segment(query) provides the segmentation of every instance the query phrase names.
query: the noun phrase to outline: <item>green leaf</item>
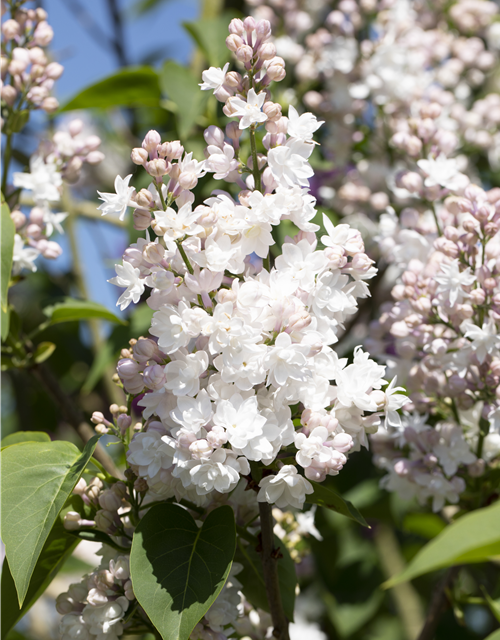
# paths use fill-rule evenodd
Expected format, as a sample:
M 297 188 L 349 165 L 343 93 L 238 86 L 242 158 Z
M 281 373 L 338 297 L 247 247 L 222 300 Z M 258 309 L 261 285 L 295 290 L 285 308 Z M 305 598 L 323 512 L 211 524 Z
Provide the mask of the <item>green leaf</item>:
M 262 569 L 262 562 L 261 555 L 252 544 L 245 545 L 239 538 L 237 555 L 235 559 L 243 565 L 243 570 L 238 573 L 237 577 L 243 586 L 242 589 L 243 593 L 253 606 L 269 611 L 265 584 Z M 295 599 L 295 593 L 297 581 L 294 563 L 285 545 L 278 537 L 274 535 L 274 548 L 279 549 L 282 556 L 278 561 L 278 575 L 283 608 L 288 619 L 293 622 Z
M 8 308 L 8 289 L 12 270 L 14 245 L 15 227 L 10 215 L 10 209 L 4 201 L 1 206 L 1 249 L 0 258 L 1 272 L 0 276 L 1 282 L 0 288 L 1 298 L 1 309 L 5 314 Z M 4 330 L 2 326 L 2 339 L 4 335 Z
M 329 617 L 341 638 L 346 638 L 351 636 L 364 626 L 370 620 L 371 620 L 380 607 L 384 597 L 380 591 L 375 591 L 368 599 L 362 602 L 352 603 L 339 603 L 330 592 L 325 592 L 323 595 L 327 605 L 327 612 Z
M 486 601 L 490 609 L 496 620 L 500 623 L 500 599 L 494 600 L 487 592 L 485 588 L 481 584 L 481 590 Z
M 82 453 L 72 443 L 60 441 L 47 443 L 43 442 L 22 442 L 2 450 L 2 484 L 1 488 L 2 506 L 1 535 L 6 549 L 6 554 L 16 587 L 20 606 L 24 602 L 35 566 L 54 523 L 91 457 L 100 437 L 95 435 L 86 445 Z
M 19 431 L 8 435 L 1 440 L 1 447 L 2 449 L 9 446 L 23 442 L 51 442 L 50 436 L 46 433 L 41 431 Z
M 187 640 L 195 626 L 214 602 L 227 579 L 232 563 L 236 542 L 234 515 L 230 506 L 221 506 L 210 513 L 199 529 L 191 515 L 183 508 L 174 504 L 162 504 L 151 508 L 140 522 L 134 534 L 130 558 L 131 579 L 135 595 L 164 640 Z
M 94 529 L 80 529 L 69 533 L 80 540 L 95 542 L 107 545 L 123 553 L 129 554 L 129 549 L 121 546 L 116 543 L 109 535 L 101 531 Z
M 49 358 L 56 349 L 56 345 L 51 342 L 42 342 L 38 344 L 33 355 L 33 360 L 38 364 L 43 362 Z
M 306 496 L 306 502 L 318 505 L 329 509 L 347 517 L 357 522 L 363 526 L 369 527 L 363 516 L 359 512 L 352 503 L 344 499 L 333 490 L 313 481 L 310 481 L 314 489 L 313 493 Z
M 488 636 L 485 640 L 500 640 L 500 629 L 498 629 Z
M 141 67 L 131 67 L 123 69 L 86 88 L 61 107 L 60 112 L 78 109 L 93 108 L 102 108 L 140 106 L 160 107 L 161 95 L 156 71 L 150 67 L 145 66 Z
M 10 323 L 10 307 L 5 311 L 0 306 L 1 322 L 1 340 L 4 341 L 7 337 L 9 333 Z
M 127 323 L 118 317 L 101 304 L 95 302 L 68 298 L 62 302 L 45 308 L 44 312 L 50 319 L 50 324 L 54 324 L 92 318 L 97 318 L 124 325 Z
M 431 539 L 435 537 L 445 529 L 447 525 L 437 514 L 427 513 L 412 513 L 405 516 L 403 523 L 403 530 L 420 536 L 427 539 Z
M 221 15 L 214 18 L 206 19 L 202 19 L 190 22 L 184 22 L 183 25 L 192 37 L 203 53 L 210 66 L 221 67 L 230 60 L 230 52 L 227 48 L 225 42 L 228 35 L 228 25 L 231 19 L 235 17 L 233 13 L 226 12 Z
M 486 561 L 491 557 L 500 553 L 500 501 L 490 506 L 465 515 L 444 529 L 441 533 L 422 548 L 401 574 L 384 583 L 384 588 L 389 588 L 401 582 L 407 581 L 426 573 L 452 565 Z
M 3 640 L 9 631 L 37 600 L 41 596 L 77 545 L 79 540 L 72 536 L 64 529 L 61 519 L 58 517 L 44 545 L 34 569 L 22 608 L 19 607 L 15 586 L 7 559 L 2 567 L 1 588 L 2 595 L 1 602 L 1 636 Z
M 175 62 L 170 60 L 165 62 L 159 74 L 161 91 L 169 98 L 167 105 L 176 115 L 178 132 L 181 138 L 187 138 L 189 134 L 192 130 L 198 118 L 203 114 L 207 100 L 206 92 L 201 91 L 198 85 L 199 79 L 194 77 L 191 71 Z

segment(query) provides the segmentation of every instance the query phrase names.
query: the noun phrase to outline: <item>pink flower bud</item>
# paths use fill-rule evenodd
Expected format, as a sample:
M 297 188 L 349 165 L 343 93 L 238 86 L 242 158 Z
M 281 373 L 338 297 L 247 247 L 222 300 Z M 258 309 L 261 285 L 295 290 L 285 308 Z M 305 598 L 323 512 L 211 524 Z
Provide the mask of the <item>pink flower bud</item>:
M 48 113 L 52 113 L 56 111 L 59 107 L 59 103 L 57 99 L 51 96 L 49 96 L 42 101 L 40 107 L 41 105 L 42 111 L 43 110 Z
M 161 389 L 164 385 L 166 381 L 166 377 L 164 367 L 157 364 L 146 367 L 144 371 L 143 377 L 144 383 L 147 387 L 153 390 L 157 390 Z
M 216 146 L 222 149 L 224 142 L 224 132 L 218 127 L 214 125 L 210 125 L 204 132 L 204 138 L 207 144 Z
M 226 136 L 232 140 L 239 140 L 243 132 L 243 130 L 239 129 L 239 126 L 237 122 L 231 122 L 226 125 L 225 130 Z
M 142 231 L 148 229 L 151 223 L 152 219 L 151 213 L 145 209 L 136 208 L 133 213 L 133 224 L 135 230 Z
M 159 264 L 163 259 L 165 255 L 165 250 L 163 246 L 157 242 L 153 243 L 148 243 L 143 249 L 143 255 L 146 261 L 152 264 Z
M 71 531 L 77 531 L 80 527 L 81 515 L 74 511 L 68 511 L 64 516 L 63 522 L 63 526 L 66 530 Z
M 349 434 L 345 433 L 341 433 L 334 436 L 333 442 L 333 447 L 341 453 L 345 453 L 349 451 L 352 447 L 354 443 L 352 438 Z
M 77 118 L 75 119 L 74 119 L 69 123 L 68 128 L 69 132 L 72 137 L 75 137 L 82 132 L 84 125 L 83 121 L 81 119 Z
M 170 163 L 167 163 L 164 159 L 160 158 L 156 158 L 146 163 L 145 167 L 147 172 L 153 177 L 159 178 L 168 173 Z
M 182 189 L 189 190 L 193 189 L 197 184 L 198 182 L 198 176 L 193 172 L 187 171 L 183 171 L 179 176 L 178 180 L 179 184 L 182 188 Z
M 44 212 L 42 208 L 38 207 L 34 207 L 31 211 L 29 217 L 31 223 L 36 224 L 41 226 L 43 224 L 44 218 Z
M 244 45 L 244 42 L 240 36 L 236 34 L 230 34 L 226 39 L 226 45 L 229 50 L 233 52 L 235 52 L 241 47 Z
M 224 83 L 224 86 L 234 89 L 241 85 L 242 81 L 242 77 L 239 73 L 234 71 L 229 71 L 226 75 Z
M 14 210 L 11 214 L 11 219 L 13 220 L 16 230 L 18 230 L 23 227 L 26 222 L 26 217 L 22 212 L 18 210 Z
M 262 110 L 267 116 L 270 121 L 275 121 L 282 117 L 281 109 L 281 105 L 269 101 L 264 103 Z
M 46 76 L 51 79 L 56 80 L 61 76 L 65 68 L 60 64 L 56 62 L 52 62 L 47 65 L 45 72 Z
M 85 158 L 86 162 L 91 165 L 95 165 L 99 164 L 103 161 L 105 157 L 104 153 L 103 153 L 99 151 L 90 151 Z
M 125 358 L 118 361 L 117 370 L 119 377 L 125 379 L 134 377 L 142 371 L 142 368 L 140 364 L 128 358 Z
M 181 159 L 184 152 L 184 148 L 181 144 L 179 140 L 175 140 L 170 142 L 170 155 L 171 159 Z
M 245 28 L 242 20 L 235 18 L 236 19 L 232 19 L 228 27 L 229 33 L 232 34 L 236 34 L 242 37 L 245 33 Z
M 260 46 L 257 53 L 258 57 L 262 60 L 270 60 L 276 56 L 276 48 L 274 44 L 270 42 L 266 42 Z
M 285 63 L 283 59 L 279 57 L 276 57 L 271 60 L 269 65 L 266 70 L 266 73 L 270 80 L 278 82 L 284 79 L 286 75 L 285 67 Z
M 115 511 L 119 509 L 122 504 L 121 500 L 113 491 L 109 490 L 104 490 L 100 495 L 98 501 L 99 505 L 104 509 L 108 511 Z
M 154 130 L 150 130 L 146 135 L 142 143 L 142 147 L 149 153 L 151 157 L 154 157 L 157 152 L 157 148 L 161 143 L 161 137 L 159 133 Z
M 260 39 L 265 40 L 271 36 L 272 32 L 271 24 L 269 20 L 263 19 L 264 20 L 259 20 L 256 27 L 257 35 Z
M 38 250 L 42 253 L 43 257 L 47 259 L 55 259 L 59 257 L 62 253 L 62 249 L 55 241 L 40 240 L 37 245 Z
M 98 510 L 95 516 L 95 524 L 96 528 L 106 533 L 113 534 L 117 528 L 114 522 L 114 516 L 113 512 L 106 510 Z
M 32 42 L 37 45 L 42 46 L 46 46 L 52 41 L 53 37 L 53 30 L 51 26 L 45 21 L 41 21 L 37 26 L 34 32 Z
M 249 33 L 255 30 L 257 26 L 257 24 L 255 20 L 252 16 L 249 16 L 244 19 L 243 24 L 245 30 Z
M 18 93 L 14 86 L 10 85 L 3 85 L 1 91 L 1 96 L 2 98 L 8 106 L 12 106 L 14 103 L 18 94 Z
M 475 305 L 480 305 L 484 304 L 486 298 L 486 294 L 484 290 L 481 288 L 476 288 L 471 291 L 469 295 L 471 303 Z
M 16 20 L 12 19 L 8 19 L 2 24 L 1 29 L 5 40 L 10 40 L 14 38 L 20 34 L 20 24 Z
M 134 164 L 139 165 L 143 165 L 147 162 L 148 158 L 148 151 L 143 148 L 134 148 L 131 153 L 131 159 Z
M 240 62 L 247 63 L 251 61 L 253 57 L 254 53 L 252 48 L 248 45 L 242 45 L 236 50 L 235 54 L 237 58 Z

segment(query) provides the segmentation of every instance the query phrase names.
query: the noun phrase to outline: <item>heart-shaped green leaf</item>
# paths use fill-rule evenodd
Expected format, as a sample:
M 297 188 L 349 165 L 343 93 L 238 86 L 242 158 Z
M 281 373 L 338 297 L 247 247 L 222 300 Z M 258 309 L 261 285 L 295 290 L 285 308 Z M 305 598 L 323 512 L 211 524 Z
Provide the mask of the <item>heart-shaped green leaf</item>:
M 22 442 L 51 442 L 50 436 L 46 433 L 42 431 L 18 431 L 2 438 L 1 443 L 1 447 L 3 448 Z
M 72 443 L 60 441 L 52 442 L 24 442 L 9 446 L 2 451 L 1 486 L 2 508 L 1 533 L 13 579 L 17 590 L 19 605 L 23 605 L 34 569 L 43 547 L 60 512 L 90 459 L 100 437 L 95 435 L 86 445 L 82 453 Z
M 162 504 L 151 508 L 141 521 L 134 534 L 130 559 L 131 578 L 135 595 L 164 640 L 187 640 L 195 626 L 212 605 L 227 580 L 235 551 L 236 539 L 234 515 L 230 506 L 221 506 L 210 513 L 200 529 L 186 509 L 174 504 Z

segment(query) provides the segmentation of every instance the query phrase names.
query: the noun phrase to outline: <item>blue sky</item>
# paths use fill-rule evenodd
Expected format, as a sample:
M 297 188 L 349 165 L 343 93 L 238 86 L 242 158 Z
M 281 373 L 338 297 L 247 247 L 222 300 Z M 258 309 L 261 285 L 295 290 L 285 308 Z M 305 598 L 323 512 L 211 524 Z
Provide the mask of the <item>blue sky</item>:
M 44 0 L 43 5 L 49 15 L 48 20 L 54 30 L 54 39 L 51 46 L 52 56 L 64 65 L 65 71 L 56 84 L 55 94 L 62 104 L 84 88 L 117 70 L 118 64 L 115 55 L 95 41 L 100 38 L 98 32 L 110 33 L 111 21 L 107 0 L 78 0 L 77 4 L 84 7 L 89 16 L 88 29 L 82 22 L 82 18 L 72 10 L 72 2 L 67 0 Z M 127 56 L 131 64 L 137 64 L 153 49 L 159 47 L 164 48 L 164 58 L 170 57 L 184 63 L 188 61 L 192 50 L 191 40 L 182 26 L 182 22 L 196 19 L 199 8 L 198 0 L 170 0 L 161 3 L 157 9 L 140 18 L 134 15 L 133 8 L 136 0 L 118 0 L 124 14 L 125 40 Z M 79 220 L 77 227 L 80 254 L 83 259 L 83 271 L 90 297 L 116 311 L 115 307 L 116 301 L 122 290 L 106 282 L 114 273 L 111 258 L 119 259 L 127 238 L 124 233 L 108 224 Z M 65 252 L 57 261 L 45 261 L 45 268 L 51 271 L 68 270 L 71 259 L 67 238 L 58 238 Z M 89 28 L 94 32 L 94 38 L 89 32 Z

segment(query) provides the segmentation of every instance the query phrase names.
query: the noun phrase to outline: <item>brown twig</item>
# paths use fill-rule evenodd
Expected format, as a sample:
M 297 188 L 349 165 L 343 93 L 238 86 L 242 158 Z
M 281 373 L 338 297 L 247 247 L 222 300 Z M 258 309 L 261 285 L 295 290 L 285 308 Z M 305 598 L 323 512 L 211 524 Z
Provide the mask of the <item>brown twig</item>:
M 59 407 L 63 416 L 67 423 L 73 427 L 84 443 L 88 442 L 95 433 L 91 426 L 86 421 L 83 414 L 73 400 L 67 396 L 50 370 L 43 364 L 39 364 L 29 369 Z M 121 478 L 122 475 L 111 458 L 102 447 L 99 443 L 94 451 L 94 456 L 101 464 L 107 473 L 117 478 Z
M 272 509 L 271 505 L 266 502 L 259 502 L 259 506 L 261 529 L 262 555 L 262 564 L 268 602 L 274 628 L 273 632 L 273 636 L 279 640 L 289 640 L 289 633 L 288 628 L 289 624 L 284 611 L 280 591 L 278 575 L 278 559 L 275 552 L 274 545 L 273 522 Z
M 424 625 L 417 640 L 433 640 L 437 626 L 442 615 L 449 604 L 446 591 L 453 583 L 459 571 L 460 567 L 456 566 L 448 569 L 444 576 L 436 586 L 432 594 Z

